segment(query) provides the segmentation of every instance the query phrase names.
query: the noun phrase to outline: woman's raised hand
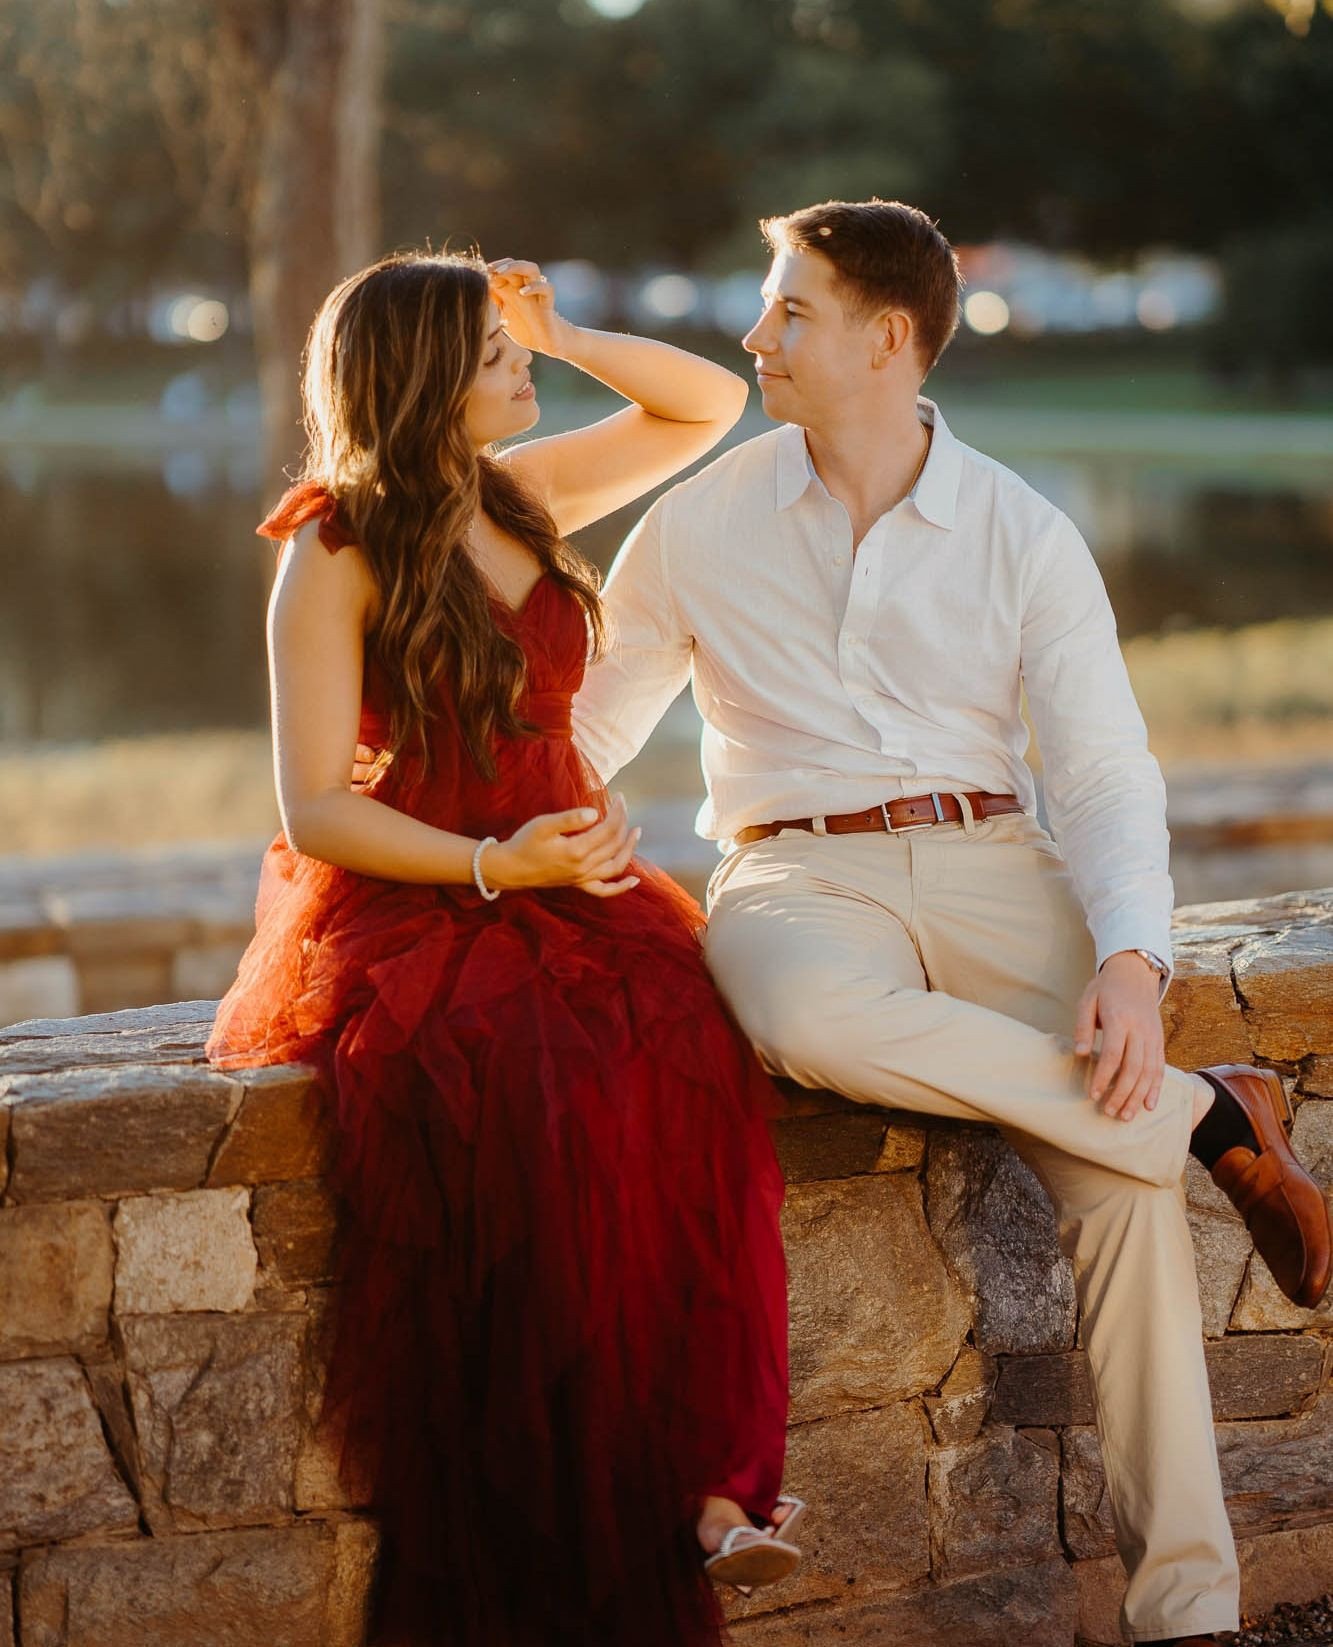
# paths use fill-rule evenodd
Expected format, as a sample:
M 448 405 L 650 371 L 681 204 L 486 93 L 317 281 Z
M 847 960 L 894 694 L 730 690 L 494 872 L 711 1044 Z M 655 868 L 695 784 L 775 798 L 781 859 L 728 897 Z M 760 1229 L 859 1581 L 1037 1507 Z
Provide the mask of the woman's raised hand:
M 507 840 L 484 850 L 479 868 L 487 884 L 497 889 L 571 885 L 597 897 L 613 897 L 630 890 L 639 883 L 639 876 L 624 876 L 642 831 L 629 826 L 625 797 L 617 794 L 601 821 L 591 807 L 534 817 Z
M 520 346 L 548 356 L 561 356 L 577 329 L 556 312 L 553 287 L 535 262 L 503 258 L 488 263 L 492 294 L 501 312 L 506 332 Z

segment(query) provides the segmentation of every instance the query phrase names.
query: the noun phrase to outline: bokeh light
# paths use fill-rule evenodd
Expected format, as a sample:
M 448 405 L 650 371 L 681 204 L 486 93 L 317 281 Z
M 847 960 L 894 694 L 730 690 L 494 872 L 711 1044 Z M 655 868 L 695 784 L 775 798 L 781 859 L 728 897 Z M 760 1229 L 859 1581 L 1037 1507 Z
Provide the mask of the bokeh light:
M 1010 308 L 1005 299 L 998 293 L 987 290 L 980 290 L 970 294 L 964 304 L 964 318 L 970 329 L 981 335 L 995 335 L 1005 330 L 1010 322 Z
M 695 281 L 682 274 L 662 274 L 646 282 L 641 293 L 642 302 L 653 313 L 665 319 L 681 319 L 693 312 L 700 302 L 700 291 Z
M 1150 287 L 1140 294 L 1136 307 L 1137 318 L 1144 328 L 1151 331 L 1165 331 L 1175 327 L 1179 318 L 1177 308 L 1170 295 L 1159 289 Z

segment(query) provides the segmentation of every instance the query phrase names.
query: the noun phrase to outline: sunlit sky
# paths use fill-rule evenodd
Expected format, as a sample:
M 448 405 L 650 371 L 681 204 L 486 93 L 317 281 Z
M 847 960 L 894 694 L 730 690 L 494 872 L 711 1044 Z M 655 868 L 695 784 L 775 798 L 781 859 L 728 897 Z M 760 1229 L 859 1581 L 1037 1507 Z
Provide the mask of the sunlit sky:
M 646 0 L 587 0 L 591 8 L 604 16 L 612 18 L 623 18 L 632 15 L 641 8 Z

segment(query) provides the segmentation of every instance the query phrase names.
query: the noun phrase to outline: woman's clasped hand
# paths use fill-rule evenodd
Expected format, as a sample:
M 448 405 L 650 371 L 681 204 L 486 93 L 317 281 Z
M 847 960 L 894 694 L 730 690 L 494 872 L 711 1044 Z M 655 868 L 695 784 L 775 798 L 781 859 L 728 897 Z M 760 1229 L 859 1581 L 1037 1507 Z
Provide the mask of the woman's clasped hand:
M 592 807 L 535 816 L 507 840 L 487 846 L 481 855 L 479 868 L 488 886 L 500 890 L 571 885 L 600 898 L 615 897 L 638 886 L 640 877 L 625 874 L 642 831 L 639 827 L 630 828 L 624 796 L 617 794 L 602 819 Z

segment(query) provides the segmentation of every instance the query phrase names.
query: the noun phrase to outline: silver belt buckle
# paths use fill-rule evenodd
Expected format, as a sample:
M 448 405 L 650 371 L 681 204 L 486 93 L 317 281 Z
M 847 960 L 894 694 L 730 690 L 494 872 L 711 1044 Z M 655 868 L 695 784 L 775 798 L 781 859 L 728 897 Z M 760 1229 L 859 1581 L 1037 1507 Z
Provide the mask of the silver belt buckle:
M 886 831 L 891 834 L 903 834 L 931 828 L 945 820 L 939 794 L 931 791 L 929 796 L 936 816 L 926 821 L 896 827 L 892 825 L 888 809 L 888 803 L 880 802 L 880 808 L 885 824 Z

